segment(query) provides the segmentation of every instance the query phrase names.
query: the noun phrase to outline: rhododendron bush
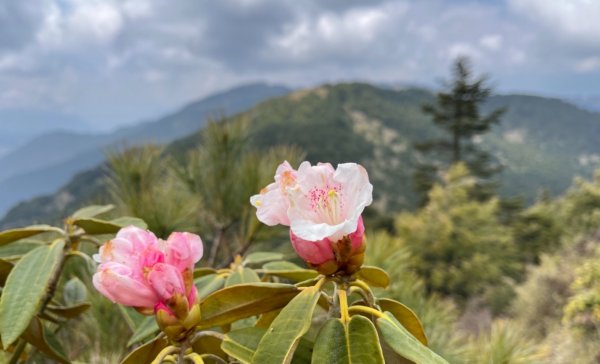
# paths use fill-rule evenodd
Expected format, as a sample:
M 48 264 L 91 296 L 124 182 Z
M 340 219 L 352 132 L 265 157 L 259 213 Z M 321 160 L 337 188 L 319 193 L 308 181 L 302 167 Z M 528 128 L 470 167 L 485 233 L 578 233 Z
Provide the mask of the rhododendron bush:
M 282 225 L 289 227 L 289 237 L 294 250 L 307 267 L 287 261 L 282 253 L 256 252 L 235 258 L 226 269 L 202 266 L 203 244 L 200 235 L 184 232 L 174 232 L 163 240 L 147 229 L 143 221 L 133 218 L 106 220 L 97 217 L 109 210 L 111 206 L 92 206 L 75 212 L 60 229 L 45 224 L 0 232 L 0 245 L 11 247 L 14 254 L 1 254 L 0 267 L 0 334 L 3 350 L 9 353 L 12 364 L 27 359 L 33 353 L 40 353 L 57 362 L 70 363 L 55 335 L 68 320 L 76 319 L 91 305 L 84 301 L 73 303 L 64 299 L 74 283 L 59 284 L 67 261 L 75 259 L 93 270 L 93 286 L 107 299 L 127 310 L 135 310 L 147 318 L 140 323 L 127 344 L 132 350 L 121 363 L 447 363 L 427 347 L 427 337 L 416 315 L 402 303 L 389 299 L 378 299 L 373 292 L 373 287 L 384 288 L 391 282 L 389 276 L 380 268 L 362 265 L 368 250 L 363 211 L 372 201 L 372 188 L 366 169 L 354 163 L 343 163 L 334 168 L 331 164 L 302 162 L 297 170 L 285 161 L 277 168 L 273 182 L 249 199 L 259 221 L 269 226 Z

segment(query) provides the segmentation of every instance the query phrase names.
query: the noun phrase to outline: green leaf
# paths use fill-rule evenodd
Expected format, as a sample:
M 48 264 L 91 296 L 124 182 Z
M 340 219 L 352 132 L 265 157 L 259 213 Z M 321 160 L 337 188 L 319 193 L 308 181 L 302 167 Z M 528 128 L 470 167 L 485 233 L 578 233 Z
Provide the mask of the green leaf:
M 15 260 L 20 258 L 27 253 L 32 250 L 44 244 L 45 242 L 26 239 L 24 239 L 15 243 L 2 246 L 0 246 L 0 259 L 9 260 Z
M 217 272 L 216 270 L 212 268 L 207 268 L 203 267 L 201 268 L 196 268 L 193 273 L 193 277 L 194 279 L 203 277 L 204 276 L 212 274 L 216 274 Z
M 199 326 L 206 328 L 224 325 L 245 318 L 257 315 L 277 309 L 284 306 L 301 291 L 293 285 L 284 284 L 264 283 L 253 283 L 251 284 L 242 284 L 224 288 L 211 294 L 202 301 L 200 305 L 202 319 Z
M 65 232 L 58 228 L 47 225 L 33 225 L 27 227 L 7 230 L 0 232 L 0 246 L 22 239 L 26 238 L 43 233 L 52 232 L 62 234 Z
M 201 299 L 206 297 L 210 294 L 222 288 L 225 283 L 225 279 L 222 275 L 218 274 L 210 274 L 195 280 L 194 282 L 198 290 L 198 297 Z
M 222 349 L 229 355 L 245 364 L 252 363 L 252 358 L 259 343 L 266 331 L 265 329 L 253 327 L 249 327 L 232 331 L 226 334 L 221 346 Z
M 282 253 L 266 252 L 255 252 L 246 256 L 242 263 L 245 265 L 259 265 L 267 262 L 281 260 L 285 257 Z
M 212 354 L 217 356 L 223 359 L 227 359 L 227 354 L 221 349 L 221 345 L 223 340 L 222 337 L 220 337 L 207 331 L 203 331 L 201 336 L 195 339 L 192 344 L 192 348 L 194 352 L 204 354 Z
M 147 223 L 143 220 L 136 217 L 124 216 L 111 220 L 111 223 L 115 224 L 121 227 L 133 226 L 137 227 L 141 229 L 147 229 L 148 227 Z
M 370 320 L 360 315 L 357 315 L 352 317 L 349 322 L 347 330 L 349 338 L 350 358 L 350 364 L 383 364 L 384 362 L 383 356 L 376 328 Z
M 282 261 L 277 262 L 271 262 L 264 265 L 263 268 L 264 273 L 268 275 L 275 276 L 287 279 L 294 282 L 300 282 L 308 280 L 313 279 L 319 275 L 319 272 L 309 269 L 304 269 L 297 265 L 290 262 Z
M 92 218 L 110 211 L 114 209 L 114 205 L 92 205 L 85 207 L 81 208 L 72 214 L 72 218 L 77 219 L 88 218 Z
M 327 320 L 320 330 L 315 341 L 315 344 L 312 359 L 312 363 L 319 364 L 319 363 L 340 364 L 345 364 L 350 363 L 349 358 L 348 341 L 345 328 L 341 320 L 337 318 L 333 318 L 328 320 Z
M 248 283 L 252 283 L 261 282 L 259 277 L 254 270 L 240 266 L 238 266 L 227 279 L 225 283 L 225 287 L 227 287 L 238 284 Z
M 82 303 L 86 300 L 87 296 L 87 289 L 84 283 L 77 277 L 73 277 L 64 285 L 62 295 L 63 293 L 63 299 L 66 305 L 73 306 Z
M 10 262 L 4 260 L 0 260 L 0 286 L 4 286 L 9 275 L 14 265 Z
M 130 217 L 122 217 L 115 220 L 107 221 L 95 218 L 79 218 L 73 220 L 73 224 L 82 228 L 86 233 L 91 235 L 114 234 L 118 232 L 122 228 L 131 225 L 146 229 L 147 227 L 144 221 L 138 218 Z
M 371 266 L 363 266 L 358 273 L 358 277 L 366 282 L 370 285 L 374 287 L 387 288 L 390 282 L 390 278 L 388 274 L 382 269 L 377 267 Z
M 46 310 L 51 312 L 59 316 L 69 319 L 75 318 L 83 313 L 89 308 L 91 307 L 90 303 L 80 303 L 75 305 L 69 306 L 62 306 L 48 305 Z
M 28 326 L 31 320 L 38 312 L 49 287 L 50 282 L 60 266 L 63 249 L 65 244 L 64 240 L 57 240 L 48 246 L 41 246 L 28 253 L 16 264 L 8 278 L 0 299 L 0 334 L 4 347 L 11 345 L 23 332 Z
M 378 300 L 378 303 L 382 310 L 390 312 L 404 327 L 424 345 L 428 346 L 428 341 L 421 323 L 415 313 L 409 308 L 400 302 L 390 299 L 383 298 Z
M 376 329 L 369 319 L 358 315 L 352 317 L 346 326 L 340 319 L 334 318 L 328 320 L 320 330 L 315 343 L 312 359 L 312 363 L 317 364 L 321 363 L 338 364 L 383 364 L 384 361 Z
M 306 288 L 286 305 L 281 312 L 273 322 L 260 342 L 256 352 L 253 357 L 253 362 L 258 363 L 290 363 L 293 357 L 294 350 L 302 336 L 309 330 L 312 321 L 312 317 L 320 295 L 319 287 L 315 286 Z
M 221 348 L 230 356 L 243 363 L 253 363 L 252 358 L 258 346 L 261 339 L 266 332 L 265 328 L 247 327 L 238 330 L 234 330 L 225 335 Z M 310 359 L 312 354 L 312 343 L 306 339 L 301 339 L 295 352 L 292 364 L 301 364 L 310 363 Z
M 128 347 L 132 345 L 142 341 L 147 338 L 155 334 L 160 330 L 154 316 L 150 316 L 144 318 L 140 325 L 136 328 L 132 336 L 129 340 L 127 344 Z
M 386 312 L 383 317 L 378 318 L 376 321 L 378 327 L 385 342 L 397 353 L 403 357 L 417 363 L 448 364 L 447 361 L 425 346 L 404 328 L 391 313 Z
M 67 364 L 71 362 L 67 359 L 63 349 L 51 331 L 46 329 L 39 318 L 34 317 L 31 321 L 27 328 L 22 334 L 22 338 L 29 343 L 37 348 L 41 352 L 48 357 L 60 363 Z
M 158 337 L 151 341 L 137 348 L 125 357 L 121 363 L 122 364 L 134 364 L 151 363 L 157 356 L 161 351 L 169 345 L 168 339 L 164 337 Z

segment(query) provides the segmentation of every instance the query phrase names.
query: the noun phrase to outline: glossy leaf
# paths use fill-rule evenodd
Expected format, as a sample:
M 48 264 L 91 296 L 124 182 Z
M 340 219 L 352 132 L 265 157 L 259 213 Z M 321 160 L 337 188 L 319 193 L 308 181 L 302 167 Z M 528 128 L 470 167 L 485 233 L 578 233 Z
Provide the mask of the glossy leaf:
M 388 287 L 390 282 L 390 278 L 388 274 L 382 269 L 377 267 L 369 266 L 363 266 L 357 274 L 359 278 L 363 280 L 371 286 L 375 287 L 386 288 Z
M 362 316 L 357 315 L 352 317 L 348 324 L 348 332 L 350 351 L 350 364 L 382 364 L 384 363 L 382 351 L 380 346 L 376 328 L 370 320 Z
M 211 274 L 202 277 L 195 280 L 195 284 L 198 290 L 198 297 L 202 299 L 206 297 L 212 293 L 222 288 L 225 283 L 225 279 L 222 275 L 218 274 Z
M 0 232 L 0 246 L 22 239 L 23 239 L 43 233 L 52 232 L 61 234 L 64 233 L 61 229 L 47 225 L 34 225 L 26 227 L 7 230 Z
M 280 261 L 282 262 L 271 262 L 264 265 L 263 268 L 264 273 L 273 276 L 284 278 L 294 282 L 300 282 L 316 278 L 319 274 L 318 272 L 310 269 L 304 269 L 297 265 L 290 262 Z
M 253 357 L 253 362 L 258 363 L 290 363 L 293 357 L 294 350 L 300 339 L 310 328 L 312 321 L 312 317 L 320 295 L 320 290 L 315 286 L 305 289 L 287 304 L 273 322 L 260 342 L 256 352 Z
M 142 341 L 151 336 L 156 334 L 160 330 L 154 316 L 145 317 L 138 327 L 135 330 L 132 336 L 127 344 L 128 347 L 132 345 Z
M 111 220 L 111 223 L 115 224 L 121 227 L 132 226 L 134 226 L 143 229 L 147 229 L 148 227 L 147 223 L 143 220 L 139 218 L 135 217 L 125 216 L 123 216 L 118 218 Z
M 0 299 L 0 334 L 4 346 L 6 347 L 13 343 L 23 332 L 28 326 L 33 317 L 37 314 L 48 289 L 53 276 L 59 268 L 65 242 L 61 240 L 56 240 L 50 245 L 38 247 L 27 254 L 16 264 L 8 278 Z
M 269 252 L 256 252 L 250 254 L 245 257 L 243 261 L 244 265 L 258 265 L 269 262 L 273 261 L 282 260 L 285 256 L 281 253 Z
M 58 316 L 64 317 L 69 319 L 74 318 L 80 315 L 90 308 L 90 303 L 80 303 L 75 305 L 69 306 L 60 306 L 48 305 L 46 310 Z
M 266 330 L 261 328 L 251 327 L 241 329 L 232 331 L 226 334 L 221 346 L 222 349 L 229 355 L 245 364 L 252 363 L 252 358 L 259 343 Z
M 346 364 L 350 363 L 348 343 L 344 326 L 341 320 L 337 318 L 334 318 L 327 320 L 320 330 L 315 341 L 315 344 L 312 359 L 312 363 L 319 364 L 319 363 L 342 364 Z
M 227 279 L 225 283 L 225 287 L 227 287 L 238 284 L 248 283 L 252 283 L 261 282 L 259 277 L 254 270 L 240 266 L 233 271 Z
M 194 270 L 193 277 L 194 279 L 203 277 L 208 275 L 215 274 L 218 272 L 213 268 L 201 267 L 203 268 L 197 268 Z
M 50 330 L 46 330 L 43 324 L 39 318 L 34 317 L 23 334 L 22 333 L 22 338 L 29 343 L 37 348 L 41 352 L 48 357 L 60 363 L 67 364 L 71 362 L 67 359 L 63 349 Z
M 30 251 L 44 244 L 45 242 L 28 239 L 24 239 L 12 244 L 5 245 L 0 247 L 0 259 L 9 260 L 19 259 L 24 255 Z
M 428 341 L 421 323 L 417 316 L 411 309 L 399 302 L 391 299 L 384 299 L 378 299 L 378 303 L 382 310 L 390 312 L 405 328 L 423 344 L 427 346 L 428 345 Z
M 202 319 L 200 323 L 201 327 L 206 328 L 224 325 L 248 317 L 257 315 L 277 309 L 284 306 L 301 291 L 293 285 L 282 284 L 262 283 L 253 283 L 251 284 L 244 284 L 228 287 L 213 293 L 204 299 L 200 304 Z
M 86 233 L 91 235 L 114 234 L 118 232 L 121 228 L 132 225 L 142 228 L 148 228 L 144 221 L 138 218 L 130 217 L 122 217 L 117 219 L 109 221 L 93 218 L 79 218 L 73 220 L 73 224 L 82 228 Z
M 312 364 L 326 363 L 335 364 L 383 364 L 384 360 L 376 330 L 370 320 L 364 317 L 356 315 L 352 317 L 350 321 L 345 325 L 340 319 L 334 318 L 328 320 L 320 330 L 316 340 L 312 358 Z
M 223 339 L 215 335 L 211 335 L 206 332 L 202 333 L 206 335 L 202 335 L 193 341 L 192 346 L 193 351 L 197 353 L 206 354 L 212 354 L 217 356 L 223 359 L 227 359 L 227 354 L 221 348 L 221 346 Z
M 78 210 L 72 214 L 72 218 L 77 219 L 88 218 L 92 218 L 110 211 L 114 209 L 114 205 L 89 205 L 91 206 L 84 207 Z
M 243 363 L 256 363 L 252 359 L 261 339 L 266 332 L 266 328 L 248 327 L 232 331 L 225 335 L 221 348 L 230 356 Z M 301 339 L 294 353 L 294 356 L 291 362 L 293 364 L 309 364 L 311 359 L 313 345 L 309 340 Z
M 151 363 L 161 351 L 169 345 L 168 340 L 164 337 L 158 337 L 153 340 L 137 348 L 125 357 L 121 364 L 134 364 Z
M 267 329 L 279 314 L 281 310 L 282 309 L 277 309 L 263 314 L 259 317 L 254 326 L 260 328 Z
M 406 330 L 402 324 L 399 323 L 391 313 L 386 312 L 384 317 L 378 318 L 376 322 L 382 337 L 389 346 L 397 353 L 403 357 L 416 363 L 439 364 L 448 364 L 447 361 L 425 346 Z

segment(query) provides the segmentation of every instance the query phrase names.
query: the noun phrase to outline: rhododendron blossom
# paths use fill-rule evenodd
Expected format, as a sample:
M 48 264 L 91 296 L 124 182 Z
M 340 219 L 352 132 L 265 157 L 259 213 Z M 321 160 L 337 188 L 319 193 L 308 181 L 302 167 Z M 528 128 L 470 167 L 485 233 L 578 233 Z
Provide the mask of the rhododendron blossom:
M 151 232 L 132 226 L 120 229 L 115 238 L 103 245 L 94 257 L 100 264 L 93 278 L 93 284 L 101 293 L 114 302 L 137 308 L 140 312 L 147 313 L 164 310 L 171 315 L 185 317 L 196 300 L 197 291 L 193 283 L 193 265 L 202 257 L 203 251 L 202 241 L 199 236 L 188 233 L 172 233 L 166 241 L 159 239 Z
M 313 166 L 308 162 L 303 162 L 296 172 L 288 163 L 284 162 L 278 168 L 275 177 L 275 182 L 263 189 L 259 195 L 252 196 L 251 202 L 257 209 L 257 216 L 260 221 L 268 225 L 282 224 L 290 227 L 291 241 L 297 253 L 307 262 L 316 266 L 332 260 L 347 260 L 352 254 L 364 251 L 363 242 L 364 228 L 361 215 L 365 207 L 371 204 L 373 188 L 369 181 L 367 172 L 363 167 L 355 163 L 342 163 L 335 170 L 330 163 L 323 163 Z M 348 247 L 342 249 L 338 244 L 343 241 L 347 242 Z

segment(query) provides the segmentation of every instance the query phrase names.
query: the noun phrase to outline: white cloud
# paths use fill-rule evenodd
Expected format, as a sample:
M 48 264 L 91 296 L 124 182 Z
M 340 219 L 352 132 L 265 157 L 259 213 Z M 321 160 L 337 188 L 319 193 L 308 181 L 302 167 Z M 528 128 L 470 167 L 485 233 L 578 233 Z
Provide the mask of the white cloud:
M 577 61 L 574 67 L 574 68 L 577 72 L 584 73 L 594 72 L 595 71 L 600 70 L 600 57 L 588 57 Z
M 541 23 L 549 31 L 559 38 L 566 38 L 571 41 L 579 43 L 583 43 L 600 44 L 600 1 L 593 0 L 509 0 L 511 7 L 520 14 L 530 19 L 534 22 Z
M 484 47 L 491 51 L 497 51 L 501 49 L 502 47 L 503 39 L 502 35 L 498 34 L 489 34 L 480 38 L 480 39 L 479 43 Z
M 46 15 L 41 28 L 38 33 L 37 38 L 42 46 L 49 49 L 89 44 L 102 44 L 111 41 L 123 27 L 123 16 L 120 9 L 111 2 L 96 0 L 68 0 L 63 2 L 50 2 L 47 6 Z
M 476 47 L 469 43 L 465 42 L 459 42 L 451 44 L 447 47 L 447 54 L 450 59 L 454 59 L 458 57 L 468 57 L 476 60 L 482 57 L 481 51 Z

